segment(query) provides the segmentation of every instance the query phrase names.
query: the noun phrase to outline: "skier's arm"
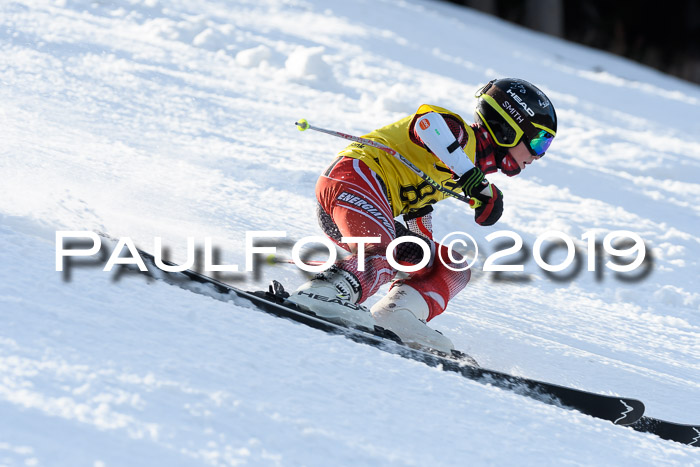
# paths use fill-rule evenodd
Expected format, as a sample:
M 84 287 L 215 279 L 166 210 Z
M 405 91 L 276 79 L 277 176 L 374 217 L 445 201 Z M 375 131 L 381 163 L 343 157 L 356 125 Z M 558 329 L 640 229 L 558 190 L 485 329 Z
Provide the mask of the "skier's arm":
M 493 196 L 493 188 L 479 168 L 475 166 L 464 151 L 441 114 L 434 112 L 428 112 L 415 121 L 415 132 L 432 153 L 448 166 L 455 176 L 460 187 L 469 197 L 474 197 L 483 201 Z
M 479 199 L 484 204 L 476 210 L 475 220 L 482 225 L 493 225 L 500 217 L 503 210 L 503 196 L 499 189 L 488 182 L 480 169 L 474 165 L 462 148 L 457 139 L 450 129 L 442 115 L 435 112 L 428 112 L 416 120 L 414 130 L 418 136 L 434 155 L 440 159 L 458 177 L 457 182 L 468 197 Z
M 415 132 L 435 156 L 451 169 L 454 174 L 460 176 L 472 168 L 474 168 L 474 165 L 466 154 L 453 134 L 444 118 L 439 113 L 433 112 L 429 112 L 417 119 L 415 123 Z

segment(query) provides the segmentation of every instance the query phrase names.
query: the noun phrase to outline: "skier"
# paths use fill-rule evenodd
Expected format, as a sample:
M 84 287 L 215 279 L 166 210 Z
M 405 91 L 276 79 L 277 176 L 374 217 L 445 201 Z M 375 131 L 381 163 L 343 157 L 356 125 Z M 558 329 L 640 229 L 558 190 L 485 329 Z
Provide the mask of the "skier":
M 407 345 L 432 348 L 447 353 L 454 348 L 450 339 L 427 326 L 427 322 L 444 311 L 449 301 L 466 286 L 470 278 L 470 270 L 456 271 L 458 265 L 447 261 L 448 267 L 440 259 L 447 260 L 446 248 L 433 240 L 431 221 L 432 204 L 449 196 L 427 183 L 397 159 L 379 149 L 354 142 L 343 150 L 319 178 L 316 188 L 318 221 L 326 235 L 351 254 L 292 293 L 289 300 L 314 312 L 321 317 L 348 325 L 372 328 L 375 324 L 394 331 Z M 550 100 L 537 87 L 521 79 L 493 79 L 475 94 L 478 99 L 474 115 L 476 123 L 469 125 L 457 114 L 438 106 L 422 105 L 416 113 L 363 136 L 396 150 L 431 178 L 452 191 L 460 191 L 481 203 L 475 210 L 475 222 L 489 227 L 499 220 L 503 211 L 503 193 L 483 175 L 499 171 L 509 176 L 517 175 L 528 165 L 543 156 L 553 140 L 557 127 L 556 113 Z M 403 279 L 392 282 L 389 293 L 369 310 L 361 304 L 397 275 L 387 260 L 387 246 L 393 239 L 404 236 L 417 236 L 429 243 L 431 255 L 427 266 Z M 416 243 L 403 242 L 395 250 L 395 258 L 402 265 L 415 265 L 422 259 L 423 251 Z M 375 237 L 376 243 L 366 244 L 362 255 L 357 243 L 341 243 L 341 237 Z M 393 219 L 402 215 L 407 226 Z M 459 254 L 452 252 L 455 261 L 460 261 Z

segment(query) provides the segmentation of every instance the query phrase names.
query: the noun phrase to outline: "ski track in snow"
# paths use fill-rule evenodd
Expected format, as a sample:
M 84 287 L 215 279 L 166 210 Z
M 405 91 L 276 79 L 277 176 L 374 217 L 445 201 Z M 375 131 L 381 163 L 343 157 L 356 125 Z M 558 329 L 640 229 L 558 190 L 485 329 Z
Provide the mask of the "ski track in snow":
M 430 1 L 208 1 L 112 0 L 9 1 L 0 5 L 0 129 L 0 259 L 0 465 L 232 465 L 347 465 L 351 464 L 450 465 L 461 463 L 698 464 L 696 450 L 470 381 L 251 310 L 245 303 L 220 303 L 164 284 L 131 277 L 115 281 L 95 267 L 76 268 L 69 283 L 54 271 L 54 230 L 96 230 L 132 238 L 147 251 L 159 235 L 176 260 L 184 260 L 186 237 L 212 237 L 226 263 L 244 265 L 245 231 L 285 230 L 290 240 L 316 234 L 314 187 L 318 175 L 346 143 L 323 135 L 298 132 L 292 122 L 304 116 L 317 125 L 360 135 L 415 111 L 422 102 L 445 106 L 471 119 L 474 89 L 495 76 L 520 76 L 537 84 L 554 100 L 560 122 L 557 139 L 548 155 L 516 177 L 489 176 L 505 193 L 506 211 L 496 227 L 478 228 L 457 202 L 440 203 L 433 217 L 437 239 L 457 229 L 471 233 L 487 255 L 495 249 L 484 237 L 501 229 L 517 231 L 530 249 L 541 233 L 557 229 L 576 239 L 583 268 L 571 282 L 548 279 L 529 256 L 523 272 L 500 281 L 476 266 L 471 283 L 432 324 L 489 368 L 588 390 L 642 399 L 650 416 L 686 423 L 700 422 L 700 291 L 698 287 L 700 195 L 700 88 L 628 61 L 528 31 L 466 9 Z M 599 240 L 613 229 L 638 232 L 652 252 L 654 268 L 645 279 L 626 283 L 604 268 L 600 278 L 586 270 L 584 233 L 595 231 Z M 292 289 L 305 279 L 291 268 L 264 266 L 259 275 L 235 277 L 235 285 L 253 289 L 276 277 Z

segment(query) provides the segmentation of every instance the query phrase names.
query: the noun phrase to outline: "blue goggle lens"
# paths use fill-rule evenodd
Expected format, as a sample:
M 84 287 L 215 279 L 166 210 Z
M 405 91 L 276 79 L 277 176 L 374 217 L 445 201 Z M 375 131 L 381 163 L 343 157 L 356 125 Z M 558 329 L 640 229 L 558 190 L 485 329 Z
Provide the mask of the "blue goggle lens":
M 550 146 L 554 138 L 553 135 L 544 130 L 541 130 L 529 141 L 529 145 L 532 150 L 538 156 L 542 156 Z

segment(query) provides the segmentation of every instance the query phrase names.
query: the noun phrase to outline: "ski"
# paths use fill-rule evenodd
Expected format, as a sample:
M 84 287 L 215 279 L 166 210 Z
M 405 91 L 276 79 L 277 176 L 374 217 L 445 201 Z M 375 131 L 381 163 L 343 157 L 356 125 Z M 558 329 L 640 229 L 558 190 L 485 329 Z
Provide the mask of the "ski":
M 681 424 L 653 418 L 644 416 L 629 427 L 641 432 L 650 433 L 665 439 L 693 446 L 700 447 L 700 425 L 693 425 Z
M 294 321 L 331 334 L 338 334 L 356 342 L 367 344 L 387 352 L 409 359 L 421 362 L 429 366 L 456 373 L 464 377 L 508 390 L 549 404 L 567 408 L 620 425 L 631 425 L 641 419 L 645 409 L 641 401 L 629 398 L 599 394 L 482 368 L 469 356 L 455 350 L 451 356 L 440 352 L 408 347 L 392 332 L 377 326 L 373 329 L 346 327 L 321 318 L 285 300 L 285 293 L 279 283 L 274 282 L 268 291 L 247 292 L 195 271 L 166 272 L 155 266 L 153 255 L 139 251 L 149 270 L 143 274 L 222 301 L 234 301 L 240 304 L 240 299 L 247 301 L 256 308 L 269 314 Z

